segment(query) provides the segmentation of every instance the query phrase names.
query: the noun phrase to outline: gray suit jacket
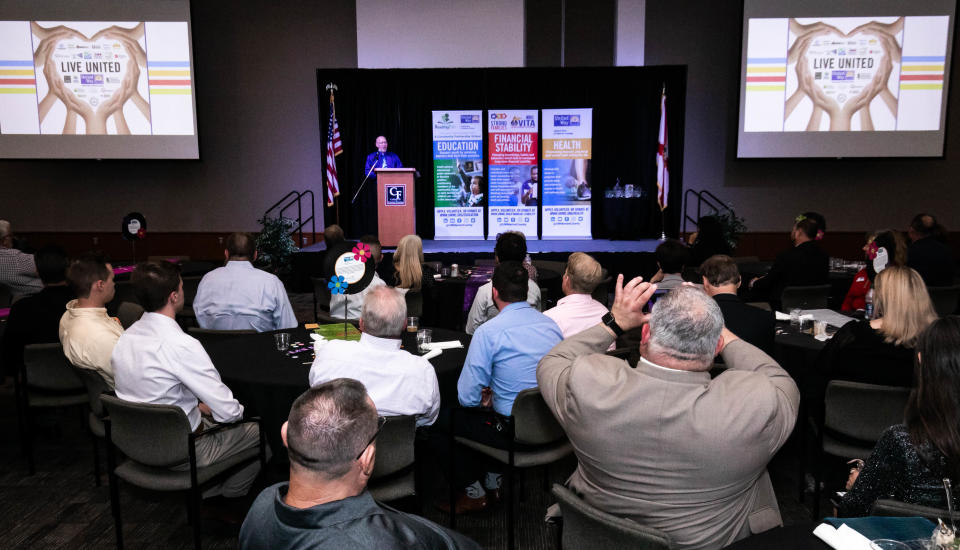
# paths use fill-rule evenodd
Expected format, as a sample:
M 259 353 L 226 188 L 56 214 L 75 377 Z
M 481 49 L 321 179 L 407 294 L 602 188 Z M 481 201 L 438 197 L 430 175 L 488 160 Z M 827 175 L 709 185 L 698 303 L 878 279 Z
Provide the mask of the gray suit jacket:
M 567 485 L 591 504 L 605 511 L 667 532 L 681 549 L 715 549 L 782 523 L 766 468 L 768 461 L 789 437 L 797 415 L 800 394 L 792 378 L 762 351 L 740 339 L 728 344 L 721 355 L 730 369 L 712 380 L 707 372 L 690 372 L 661 368 L 641 361 L 634 370 L 625 361 L 602 354 L 614 339 L 600 324 L 560 343 L 538 363 L 537 378 L 544 399 L 565 430 L 574 447 L 579 464 Z

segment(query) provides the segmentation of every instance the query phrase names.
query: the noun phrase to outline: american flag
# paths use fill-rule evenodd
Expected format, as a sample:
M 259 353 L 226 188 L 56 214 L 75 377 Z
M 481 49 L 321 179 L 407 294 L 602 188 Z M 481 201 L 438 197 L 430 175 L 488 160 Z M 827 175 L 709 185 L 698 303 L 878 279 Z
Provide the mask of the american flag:
M 668 160 L 667 120 L 666 115 L 666 98 L 665 87 L 662 93 L 660 106 L 661 116 L 659 131 L 659 140 L 656 158 L 657 164 L 658 203 L 662 212 L 668 205 L 669 183 Z
M 334 95 L 332 89 L 330 94 L 329 115 L 329 122 L 327 138 L 326 172 L 327 180 L 327 206 L 332 206 L 334 203 L 334 197 L 339 196 L 339 187 L 335 157 L 343 152 L 341 139 L 335 113 Z

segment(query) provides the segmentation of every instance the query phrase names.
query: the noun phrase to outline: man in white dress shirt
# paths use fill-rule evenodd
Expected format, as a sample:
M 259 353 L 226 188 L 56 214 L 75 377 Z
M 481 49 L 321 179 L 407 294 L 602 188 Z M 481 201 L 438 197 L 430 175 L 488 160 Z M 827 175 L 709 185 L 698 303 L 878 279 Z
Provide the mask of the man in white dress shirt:
M 207 273 L 200 282 L 193 306 L 199 326 L 206 329 L 227 330 L 253 329 L 259 332 L 295 328 L 297 321 L 282 283 L 276 276 L 255 268 L 251 262 L 257 259 L 254 237 L 248 233 L 233 233 L 227 238 L 225 251 L 226 265 Z
M 479 287 L 468 314 L 465 332 L 472 335 L 477 327 L 496 316 L 500 312 L 493 298 L 492 280 Z M 524 262 L 527 252 L 526 240 L 524 234 L 516 231 L 510 231 L 498 235 L 494 251 L 497 264 L 508 261 Z M 537 311 L 542 310 L 540 289 L 535 280 L 531 279 L 528 282 L 527 302 Z
M 367 294 L 362 310 L 359 326 L 362 333 L 360 341 L 331 340 L 323 344 L 309 372 L 310 387 L 341 377 L 356 379 L 363 383 L 381 416 L 416 415 L 418 426 L 433 424 L 437 418 L 440 402 L 438 382 L 435 370 L 428 360 L 400 349 L 401 335 L 406 327 L 406 303 L 403 295 L 395 289 L 388 287 L 377 287 Z
M 359 319 L 366 295 L 374 288 L 387 285 L 375 271 L 373 277 L 368 285 L 361 292 L 354 294 L 331 294 L 330 299 L 330 313 L 332 317 L 344 319 L 344 301 L 347 305 L 346 319 Z M 376 236 L 369 235 L 360 238 L 361 243 L 367 244 L 370 248 L 371 256 L 368 261 L 374 262 L 375 269 L 382 259 L 382 246 Z
M 599 263 L 589 255 L 581 252 L 574 252 L 568 259 L 566 270 L 563 276 L 561 287 L 566 297 L 559 300 L 556 307 L 546 310 L 544 314 L 554 320 L 560 328 L 564 339 L 597 325 L 608 311 L 604 305 L 593 299 L 591 295 L 602 279 L 602 269 Z
M 223 382 L 200 342 L 183 332 L 175 320 L 184 303 L 183 286 L 178 267 L 168 262 L 146 262 L 138 265 L 130 278 L 137 296 L 145 311 L 144 315 L 119 338 L 113 350 L 112 363 L 117 397 L 131 402 L 177 405 L 186 413 L 191 429 L 197 432 L 219 423 L 232 423 L 242 420 L 244 409 Z M 197 466 L 203 467 L 258 445 L 259 433 L 256 423 L 245 423 L 196 440 Z M 204 498 L 217 495 L 232 498 L 246 495 L 260 468 L 258 460 L 233 474 L 219 486 L 204 492 Z M 187 463 L 172 468 L 178 470 L 189 469 Z

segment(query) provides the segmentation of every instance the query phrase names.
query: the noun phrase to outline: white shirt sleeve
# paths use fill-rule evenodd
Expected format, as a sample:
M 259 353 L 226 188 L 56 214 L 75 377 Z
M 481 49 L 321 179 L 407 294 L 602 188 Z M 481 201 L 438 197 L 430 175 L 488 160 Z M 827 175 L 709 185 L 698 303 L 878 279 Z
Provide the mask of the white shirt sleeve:
M 243 406 L 234 398 L 230 389 L 223 383 L 219 374 L 199 341 L 192 338 L 181 346 L 177 346 L 175 358 L 179 366 L 177 374 L 181 382 L 202 402 L 209 406 L 216 421 L 223 423 L 235 422 L 241 419 L 243 415 Z

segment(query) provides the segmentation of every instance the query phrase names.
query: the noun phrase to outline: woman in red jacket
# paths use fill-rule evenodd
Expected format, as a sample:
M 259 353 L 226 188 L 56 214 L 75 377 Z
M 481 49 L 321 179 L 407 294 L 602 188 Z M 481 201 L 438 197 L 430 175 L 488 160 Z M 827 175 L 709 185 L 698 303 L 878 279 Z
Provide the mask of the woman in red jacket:
M 867 267 L 861 270 L 856 274 L 843 302 L 841 311 L 852 311 L 865 309 L 865 297 L 872 285 L 876 274 L 886 266 L 895 265 L 901 266 L 906 264 L 906 243 L 901 233 L 893 230 L 883 230 L 875 233 L 869 237 L 863 249 L 867 262 Z M 881 248 L 886 251 L 887 260 L 885 264 L 875 266 L 876 261 Z

